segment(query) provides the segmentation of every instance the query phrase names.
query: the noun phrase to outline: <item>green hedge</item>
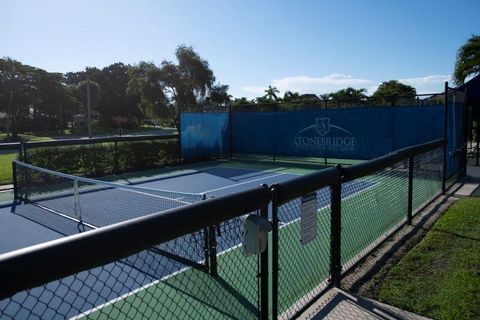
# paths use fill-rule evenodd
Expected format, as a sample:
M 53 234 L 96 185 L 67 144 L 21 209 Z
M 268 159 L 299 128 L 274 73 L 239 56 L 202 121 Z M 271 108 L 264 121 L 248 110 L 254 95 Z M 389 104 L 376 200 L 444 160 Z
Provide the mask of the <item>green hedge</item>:
M 177 140 L 167 140 L 140 142 L 118 142 L 116 149 L 113 142 L 89 145 L 49 147 L 40 147 L 28 149 L 27 161 L 33 165 L 43 167 L 62 172 L 72 174 L 90 176 L 101 176 L 121 172 L 149 169 L 173 163 L 178 159 L 178 147 Z M 116 163 L 118 163 L 118 171 L 116 172 Z

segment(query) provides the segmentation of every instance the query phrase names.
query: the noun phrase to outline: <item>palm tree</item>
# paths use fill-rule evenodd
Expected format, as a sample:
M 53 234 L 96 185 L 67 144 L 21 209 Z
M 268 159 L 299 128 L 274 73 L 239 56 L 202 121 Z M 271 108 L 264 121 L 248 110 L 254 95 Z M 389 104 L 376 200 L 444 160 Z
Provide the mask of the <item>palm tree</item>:
M 465 44 L 460 47 L 457 53 L 456 64 L 455 62 L 454 79 L 455 83 L 459 85 L 463 84 L 466 78 L 470 76 L 474 76 L 480 73 L 480 35 L 472 35 Z
M 279 93 L 279 91 L 276 87 L 268 86 L 269 87 L 265 90 L 266 94 L 267 95 L 263 96 L 269 100 L 278 100 L 276 93 Z

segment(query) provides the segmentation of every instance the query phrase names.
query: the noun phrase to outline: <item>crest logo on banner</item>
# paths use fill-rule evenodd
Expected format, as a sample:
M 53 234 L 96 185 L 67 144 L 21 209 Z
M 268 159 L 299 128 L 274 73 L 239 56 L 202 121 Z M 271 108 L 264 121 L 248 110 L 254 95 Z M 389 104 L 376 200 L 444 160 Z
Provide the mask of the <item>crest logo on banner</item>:
M 315 118 L 315 123 L 304 128 L 297 133 L 293 138 L 292 146 L 295 150 L 312 151 L 355 152 L 356 148 L 356 138 L 351 132 L 343 128 L 332 123 L 330 118 Z
M 316 131 L 320 136 L 324 136 L 328 134 L 330 130 L 330 119 L 328 118 L 316 118 Z

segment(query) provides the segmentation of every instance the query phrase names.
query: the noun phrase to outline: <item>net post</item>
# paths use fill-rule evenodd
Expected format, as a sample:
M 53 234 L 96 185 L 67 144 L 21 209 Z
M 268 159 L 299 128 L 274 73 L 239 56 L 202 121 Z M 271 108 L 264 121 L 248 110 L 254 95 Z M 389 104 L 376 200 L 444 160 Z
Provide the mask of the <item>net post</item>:
M 278 301 L 279 261 L 279 243 L 278 234 L 279 230 L 278 207 L 279 205 L 277 199 L 277 185 L 275 184 L 270 187 L 272 195 L 272 229 L 271 262 L 271 274 L 271 283 L 272 287 L 271 292 L 272 306 L 272 310 L 271 319 L 278 319 Z
M 268 244 L 267 249 L 261 253 L 260 260 L 260 315 L 260 319 L 268 319 L 269 307 L 269 273 L 269 255 Z M 260 216 L 268 220 L 268 207 L 260 209 Z M 265 188 L 269 188 L 265 185 L 264 186 Z
M 412 155 L 409 159 L 409 165 L 408 163 L 409 168 L 408 183 L 408 201 L 407 222 L 410 226 L 412 224 L 412 220 L 413 196 L 413 180 L 414 158 Z
M 16 203 L 19 197 L 18 196 L 18 188 L 17 173 L 16 162 L 12 161 L 12 176 L 13 180 L 14 198 L 14 204 Z M 13 211 L 13 208 L 12 209 Z
M 330 281 L 333 286 L 339 288 L 341 283 L 341 272 L 342 268 L 341 261 L 341 182 L 339 181 L 330 186 L 331 198 L 331 227 L 330 234 L 331 238 L 330 245 L 330 269 L 331 277 Z M 336 165 L 337 170 L 342 171 L 341 165 Z
M 115 140 L 114 145 L 114 174 L 118 174 L 119 165 L 118 158 L 118 144 L 117 140 Z
M 447 153 L 448 137 L 447 132 L 448 118 L 447 120 L 448 112 L 448 82 L 445 82 L 444 103 L 444 112 L 443 135 L 446 142 L 444 146 L 443 147 L 443 162 L 442 183 L 442 194 L 445 195 L 446 191 L 446 181 Z

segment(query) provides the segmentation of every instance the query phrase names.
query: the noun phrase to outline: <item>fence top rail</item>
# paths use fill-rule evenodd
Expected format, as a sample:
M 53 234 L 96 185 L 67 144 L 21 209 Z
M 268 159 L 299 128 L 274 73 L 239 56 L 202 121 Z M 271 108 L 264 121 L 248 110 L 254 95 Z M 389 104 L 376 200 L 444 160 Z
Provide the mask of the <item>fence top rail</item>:
M 342 181 L 349 181 L 372 174 L 380 170 L 382 170 L 396 163 L 426 152 L 442 147 L 446 144 L 446 139 L 442 138 L 425 143 L 412 146 L 397 150 L 391 153 L 371 160 L 366 162 L 342 168 L 342 175 L 343 173 Z
M 12 142 L 8 143 L 0 143 L 0 150 L 4 150 L 19 149 L 21 145 L 21 143 L 19 142 Z
M 274 192 L 276 205 L 280 205 L 306 194 L 327 186 L 329 186 L 340 181 L 341 176 L 341 172 L 335 168 L 329 168 L 303 176 L 284 182 L 276 184 L 271 187 Z
M 54 140 L 44 141 L 26 142 L 27 148 L 32 147 L 62 146 L 75 145 L 80 145 L 101 143 L 110 142 L 121 142 L 136 141 L 159 140 L 165 140 L 178 138 L 178 134 L 170 134 L 166 135 L 134 135 L 122 136 L 100 137 L 89 138 L 71 139 Z
M 18 292 L 42 285 L 76 273 L 110 263 L 162 243 L 242 215 L 268 206 L 271 198 L 271 193 L 267 186 L 263 186 L 234 194 L 207 200 L 183 207 L 134 219 L 86 232 L 21 249 L 0 255 L 0 273 L 2 277 L 0 284 L 0 301 Z M 31 272 L 31 265 L 35 265 L 35 272 Z M 52 268 L 52 261 L 55 261 L 55 268 Z

